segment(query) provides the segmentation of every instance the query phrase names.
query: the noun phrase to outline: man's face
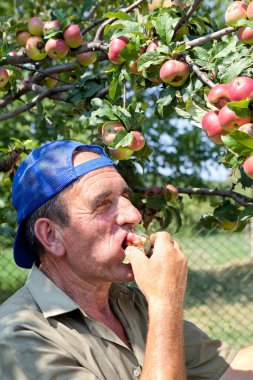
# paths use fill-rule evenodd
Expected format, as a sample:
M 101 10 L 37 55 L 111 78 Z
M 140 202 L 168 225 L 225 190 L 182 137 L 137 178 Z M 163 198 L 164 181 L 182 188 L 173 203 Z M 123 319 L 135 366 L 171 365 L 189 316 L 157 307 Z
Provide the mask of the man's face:
M 63 229 L 63 238 L 66 252 L 65 256 L 71 269 L 77 276 L 89 281 L 129 281 L 133 280 L 133 274 L 130 265 L 126 265 L 122 263 L 124 256 L 124 250 L 122 244 L 129 229 L 133 227 L 141 221 L 141 216 L 139 212 L 132 204 L 129 199 L 129 189 L 125 182 L 114 167 L 107 166 L 90 172 L 79 179 L 73 185 L 64 195 L 64 199 L 68 207 L 70 222 L 68 227 Z

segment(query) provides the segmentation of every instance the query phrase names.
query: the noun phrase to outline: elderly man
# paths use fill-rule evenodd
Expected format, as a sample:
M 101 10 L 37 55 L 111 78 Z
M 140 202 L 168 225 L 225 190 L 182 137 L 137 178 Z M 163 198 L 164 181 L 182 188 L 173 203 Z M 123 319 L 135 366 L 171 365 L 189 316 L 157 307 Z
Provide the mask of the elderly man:
M 130 190 L 127 185 L 101 147 L 63 140 L 47 144 L 29 154 L 19 167 L 13 182 L 13 203 L 18 213 L 18 227 L 14 247 L 14 258 L 18 266 L 32 269 L 24 286 L 0 307 L 0 380 L 52 379 L 123 380 L 133 379 L 156 380 L 210 379 L 252 379 L 249 350 L 236 354 L 224 342 L 209 339 L 203 332 L 189 322 L 183 323 L 183 303 L 187 274 L 187 261 L 178 244 L 165 231 L 151 235 L 152 254 L 150 258 L 136 248 L 127 253 L 130 264 L 121 263 L 125 256 L 125 241 L 128 231 L 141 222 L 141 216 L 130 200 Z M 139 287 L 133 286 L 133 279 Z

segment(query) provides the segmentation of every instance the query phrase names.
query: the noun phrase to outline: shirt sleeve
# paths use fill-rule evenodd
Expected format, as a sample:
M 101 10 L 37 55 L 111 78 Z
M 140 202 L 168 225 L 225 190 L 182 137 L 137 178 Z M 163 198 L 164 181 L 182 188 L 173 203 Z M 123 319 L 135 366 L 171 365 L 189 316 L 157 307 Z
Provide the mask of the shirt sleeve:
M 22 331 L 16 332 L 5 340 L 0 340 L 0 380 L 47 380 L 51 379 L 58 380 L 103 380 L 88 368 L 80 367 L 73 357 L 59 346 L 35 333 L 27 330 L 26 332 Z
M 187 380 L 218 380 L 225 372 L 237 354 L 237 351 L 233 350 L 227 343 L 218 339 L 212 339 L 195 325 L 186 321 L 184 325 L 185 343 L 185 352 L 187 372 Z

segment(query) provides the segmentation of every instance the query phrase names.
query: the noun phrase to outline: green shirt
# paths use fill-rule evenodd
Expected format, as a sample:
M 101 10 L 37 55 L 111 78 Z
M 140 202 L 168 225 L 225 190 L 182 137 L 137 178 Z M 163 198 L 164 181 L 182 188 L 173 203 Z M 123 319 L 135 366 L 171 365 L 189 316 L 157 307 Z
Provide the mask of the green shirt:
M 33 266 L 25 285 L 4 303 L 0 307 L 0 380 L 7 380 L 65 380 L 133 380 L 139 378 L 144 361 L 145 343 L 147 331 L 147 307 L 144 297 L 136 287 L 117 284 L 112 285 L 110 293 L 110 304 L 123 325 L 132 347 L 132 351 L 108 328 L 86 314 L 77 304 L 50 281 L 37 267 Z M 216 380 L 224 373 L 235 354 L 225 343 L 218 340 L 212 340 L 191 323 L 185 321 L 185 338 L 186 360 L 188 379 L 193 380 L 207 379 Z

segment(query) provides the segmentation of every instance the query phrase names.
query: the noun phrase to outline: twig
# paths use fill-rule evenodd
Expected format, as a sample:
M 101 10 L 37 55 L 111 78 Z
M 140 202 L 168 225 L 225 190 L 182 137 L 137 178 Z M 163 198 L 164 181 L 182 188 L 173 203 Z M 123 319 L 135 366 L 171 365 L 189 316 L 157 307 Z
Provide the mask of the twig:
M 217 196 L 228 198 L 232 199 L 239 204 L 245 207 L 253 207 L 253 198 L 249 197 L 246 196 L 234 191 L 230 190 L 211 189 L 203 188 L 184 188 L 178 187 L 177 189 L 179 194 L 196 195 Z M 147 188 L 141 188 L 137 187 L 132 190 L 136 193 L 143 194 L 143 195 L 147 194 L 147 193 L 149 189 Z M 156 194 L 160 194 L 163 195 L 164 193 L 164 187 L 160 187 L 162 188 L 156 188 Z
M 123 107 L 125 110 L 126 106 L 126 82 L 124 79 L 123 88 Z
M 180 28 L 183 24 L 187 23 L 191 16 L 198 7 L 203 0 L 195 0 L 191 6 L 186 13 L 186 14 L 181 17 L 176 25 L 174 29 L 174 35 L 173 35 L 174 37 L 176 33 Z
M 189 55 L 183 55 L 185 60 L 196 74 L 201 80 L 202 82 L 206 84 L 211 88 L 215 86 L 215 85 L 201 70 L 192 59 Z
M 106 26 L 112 24 L 115 20 L 116 22 L 117 18 L 112 18 L 107 20 L 98 28 L 98 29 L 94 39 L 94 42 L 98 42 L 101 41 L 104 30 Z M 138 0 L 130 6 L 126 8 L 121 10 L 121 11 L 125 13 L 129 13 L 130 12 L 136 8 L 142 3 L 146 0 Z
M 221 37 L 236 31 L 236 29 L 232 27 L 228 27 L 223 29 L 204 36 L 191 41 L 184 42 L 187 47 L 193 47 L 201 45 L 208 41 L 215 39 L 221 38 Z

